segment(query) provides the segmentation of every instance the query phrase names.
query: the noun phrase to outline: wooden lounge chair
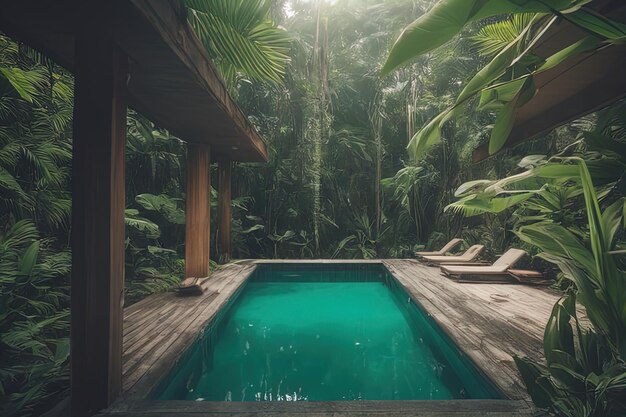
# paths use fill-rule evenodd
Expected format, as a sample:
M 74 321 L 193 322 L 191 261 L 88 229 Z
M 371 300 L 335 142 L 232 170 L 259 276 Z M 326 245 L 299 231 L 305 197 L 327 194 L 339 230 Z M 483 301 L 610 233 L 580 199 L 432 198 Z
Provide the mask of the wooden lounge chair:
M 415 256 L 440 256 L 444 255 L 462 243 L 464 239 L 455 238 L 450 241 L 438 251 L 427 251 L 415 252 Z
M 420 261 L 430 265 L 439 265 L 443 264 L 450 265 L 478 265 L 475 260 L 484 249 L 484 245 L 473 245 L 464 252 L 463 254 L 455 256 L 443 256 L 439 255 L 431 256 L 423 256 Z
M 511 277 L 507 271 L 512 267 L 527 253 L 524 250 L 512 248 L 506 252 L 490 266 L 468 266 L 446 265 L 441 265 L 441 272 L 448 277 L 459 281 L 478 282 L 482 281 L 491 282 L 511 282 Z

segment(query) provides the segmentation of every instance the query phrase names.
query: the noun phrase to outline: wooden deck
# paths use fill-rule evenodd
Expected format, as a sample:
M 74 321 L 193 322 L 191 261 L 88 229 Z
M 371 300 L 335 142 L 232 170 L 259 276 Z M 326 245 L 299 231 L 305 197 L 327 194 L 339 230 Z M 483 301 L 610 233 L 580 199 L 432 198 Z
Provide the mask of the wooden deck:
M 543 357 L 543 332 L 553 306 L 560 296 L 556 293 L 544 288 L 513 284 L 469 283 L 458 283 L 440 275 L 438 268 L 425 267 L 415 260 L 390 260 L 383 262 L 391 272 L 421 306 L 425 309 L 456 343 L 501 390 L 510 398 L 524 400 L 528 399 L 526 391 L 520 379 L 512 357 L 516 355 L 537 358 Z
M 204 295 L 197 297 L 180 297 L 172 293 L 154 295 L 126 309 L 124 320 L 124 395 L 105 414 L 127 417 L 134 416 L 230 416 L 273 415 L 342 416 L 530 416 L 533 411 L 512 359 L 513 354 L 538 358 L 542 356 L 542 334 L 550 312 L 559 295 L 547 289 L 512 284 L 458 283 L 441 276 L 438 269 L 422 265 L 414 260 L 381 260 L 367 263 L 383 263 L 410 294 L 439 324 L 457 344 L 501 390 L 507 396 L 506 400 L 416 401 L 311 402 L 307 403 L 233 403 L 211 402 L 153 401 L 144 399 L 223 305 L 232 297 L 254 270 L 256 263 L 248 262 L 230 265 L 214 274 L 208 284 Z M 342 262 L 324 260 L 320 263 Z M 275 263 L 289 261 L 262 261 Z
M 123 380 L 124 398 L 145 398 L 180 355 L 195 339 L 208 321 L 212 319 L 223 305 L 227 302 L 255 268 L 253 264 L 246 263 L 231 265 L 215 273 L 205 286 L 205 293 L 201 296 L 191 296 L 183 297 L 171 292 L 151 296 L 125 309 L 123 340 L 124 347 L 123 360 Z

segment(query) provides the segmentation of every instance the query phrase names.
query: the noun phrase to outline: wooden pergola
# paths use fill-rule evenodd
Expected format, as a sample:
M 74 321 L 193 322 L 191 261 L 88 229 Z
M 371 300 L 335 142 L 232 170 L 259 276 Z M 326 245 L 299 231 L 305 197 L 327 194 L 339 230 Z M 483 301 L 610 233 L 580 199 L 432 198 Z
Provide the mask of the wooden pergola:
M 38 50 L 73 72 L 75 77 L 73 135 L 72 208 L 71 352 L 71 407 L 73 416 L 88 416 L 108 406 L 120 393 L 122 385 L 122 330 L 124 275 L 124 241 L 126 113 L 129 106 L 188 142 L 186 224 L 186 276 L 204 277 L 209 274 L 210 223 L 210 164 L 212 159 L 218 161 L 219 187 L 217 249 L 222 259 L 230 257 L 231 166 L 234 161 L 266 162 L 268 157 L 265 143 L 229 95 L 205 49 L 187 23 L 186 10 L 178 0 L 121 0 L 99 1 L 59 0 L 52 2 L 1 0 L 0 30 Z
M 626 77 L 623 72 L 626 67 L 626 43 L 608 47 L 596 52 L 583 53 L 568 59 L 551 69 L 539 74 L 535 78 L 537 93 L 532 99 L 517 110 L 513 128 L 503 149 L 512 148 L 525 141 L 544 135 L 557 127 L 568 123 L 594 111 L 599 110 L 626 96 Z M 565 20 L 561 20 L 552 26 L 532 50 L 535 55 L 546 58 L 590 34 Z M 592 5 L 596 11 L 616 21 L 626 22 L 626 3 L 622 0 L 596 0 Z M 488 145 L 484 145 L 473 151 L 473 162 L 479 162 L 489 157 Z

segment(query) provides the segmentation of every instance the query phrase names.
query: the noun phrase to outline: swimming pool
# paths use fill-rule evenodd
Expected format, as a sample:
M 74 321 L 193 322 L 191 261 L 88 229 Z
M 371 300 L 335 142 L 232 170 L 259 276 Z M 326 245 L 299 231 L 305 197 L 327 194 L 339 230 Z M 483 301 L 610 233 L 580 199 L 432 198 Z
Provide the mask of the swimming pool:
M 232 298 L 152 394 L 150 398 L 160 400 L 224 401 L 311 401 L 392 400 L 500 399 L 502 395 L 408 295 L 382 264 L 261 264 L 245 284 Z

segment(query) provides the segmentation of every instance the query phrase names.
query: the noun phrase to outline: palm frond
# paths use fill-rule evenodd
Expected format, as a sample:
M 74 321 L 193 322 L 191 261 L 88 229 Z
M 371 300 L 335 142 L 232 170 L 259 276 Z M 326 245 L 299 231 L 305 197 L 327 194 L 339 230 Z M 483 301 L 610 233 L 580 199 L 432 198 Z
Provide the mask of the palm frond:
M 470 38 L 471 41 L 478 52 L 482 55 L 490 58 L 494 56 L 502 50 L 509 44 L 515 40 L 523 31 L 526 26 L 533 20 L 535 14 L 531 13 L 519 13 L 511 16 L 507 19 L 485 25 L 480 29 L 478 33 Z
M 285 71 L 285 66 L 289 60 L 288 51 L 290 40 L 285 31 L 277 27 L 269 20 L 268 15 L 271 2 L 264 0 L 216 0 L 212 1 L 186 0 L 189 11 L 188 15 L 190 23 L 222 72 L 229 85 L 234 86 L 236 72 L 241 72 L 258 81 L 282 82 Z
M 0 73 L 11 85 L 20 97 L 28 102 L 32 102 L 36 97 L 47 81 L 45 72 L 38 68 L 30 70 L 23 70 L 17 67 L 8 67 L 2 66 L 0 69 Z

